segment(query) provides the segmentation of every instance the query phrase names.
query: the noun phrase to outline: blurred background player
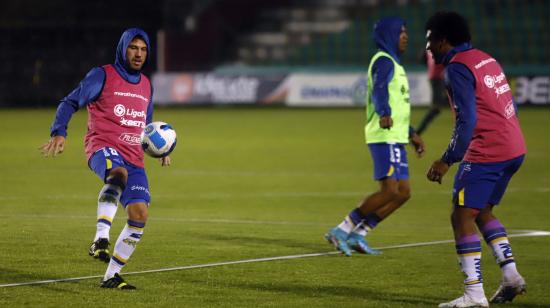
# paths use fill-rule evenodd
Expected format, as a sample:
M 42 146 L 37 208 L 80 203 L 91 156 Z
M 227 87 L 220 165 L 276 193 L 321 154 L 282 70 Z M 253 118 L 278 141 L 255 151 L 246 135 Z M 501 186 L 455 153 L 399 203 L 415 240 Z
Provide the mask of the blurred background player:
M 489 55 L 472 47 L 470 32 L 466 20 L 455 12 L 439 12 L 432 16 L 426 24 L 427 49 L 431 51 L 437 62 L 446 66 L 445 81 L 456 117 L 456 122 L 450 144 L 441 159 L 434 161 L 427 174 L 428 180 L 440 182 L 452 163 L 460 162 L 454 181 L 453 194 L 453 210 L 451 219 L 460 267 L 466 277 L 464 281 L 465 290 L 463 296 L 449 302 L 440 304 L 439 307 L 489 307 L 484 293 L 481 266 L 481 243 L 476 228 L 481 232 L 487 244 L 491 247 L 502 272 L 502 280 L 500 286 L 490 300 L 491 303 L 501 303 L 513 300 L 516 295 L 526 291 L 525 281 L 518 272 L 505 228 L 493 213 L 493 207 L 499 203 L 511 178 L 520 167 L 524 159 L 526 148 L 510 87 L 499 63 Z
M 422 134 L 433 120 L 438 116 L 441 111 L 441 109 L 448 105 L 443 78 L 444 68 L 442 64 L 435 62 L 430 51 L 426 50 L 422 55 L 423 61 L 425 61 L 427 67 L 428 77 L 432 91 L 431 102 L 431 106 L 422 119 L 419 125 L 415 131 L 418 135 Z
M 421 156 L 424 151 L 424 145 L 422 139 L 410 128 L 410 114 L 409 87 L 406 73 L 400 62 L 400 55 L 406 51 L 408 39 L 404 21 L 397 17 L 389 17 L 379 20 L 374 26 L 374 37 L 378 50 L 371 60 L 367 74 L 368 83 L 367 88 L 367 116 L 365 130 L 365 136 L 374 164 L 374 179 L 380 183 L 380 189 L 363 200 L 359 207 L 352 210 L 338 226 L 332 229 L 325 235 L 326 239 L 347 256 L 351 256 L 351 249 L 368 254 L 378 254 L 378 251 L 369 247 L 365 239 L 366 234 L 397 209 L 410 198 L 410 191 L 407 155 L 405 145 L 410 142 L 414 145 L 417 155 Z
M 136 289 L 124 281 L 118 274 L 126 263 L 140 241 L 147 218 L 150 199 L 147 177 L 144 168 L 142 151 L 139 137 L 145 125 L 152 121 L 153 111 L 152 95 L 153 89 L 147 77 L 140 72 L 149 59 L 150 45 L 148 36 L 142 29 L 130 28 L 123 33 L 117 46 L 115 64 L 93 68 L 73 91 L 61 100 L 51 130 L 51 139 L 40 148 L 46 156 L 55 156 L 63 152 L 68 124 L 72 116 L 79 108 L 86 107 L 88 111 L 88 131 L 85 138 L 85 149 L 89 166 L 105 183 L 99 194 L 98 200 L 96 236 L 89 250 L 89 255 L 109 263 L 101 287 L 107 288 Z M 129 218 L 115 245 L 112 258 L 109 253 L 109 232 L 119 201 L 126 210 Z M 170 165 L 170 158 L 166 157 L 160 160 L 163 166 Z

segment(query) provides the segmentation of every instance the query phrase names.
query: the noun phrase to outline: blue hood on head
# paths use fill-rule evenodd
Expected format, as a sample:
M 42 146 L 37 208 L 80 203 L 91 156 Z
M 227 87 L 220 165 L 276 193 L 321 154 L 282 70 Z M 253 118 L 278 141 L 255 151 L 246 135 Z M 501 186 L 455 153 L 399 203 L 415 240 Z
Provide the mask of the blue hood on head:
M 379 20 L 374 26 L 374 39 L 376 44 L 378 48 L 388 53 L 398 62 L 400 62 L 400 53 L 398 49 L 399 39 L 401 29 L 405 24 L 404 20 L 398 17 L 386 17 Z
M 147 46 L 147 56 L 144 62 L 144 66 L 148 63 L 150 56 L 151 51 L 149 38 L 146 32 L 139 28 L 130 28 L 125 30 L 121 37 L 117 46 L 115 62 L 114 66 L 122 77 L 128 81 L 134 83 L 139 82 L 140 78 L 140 71 L 136 71 L 129 68 L 126 57 L 126 52 L 127 48 L 130 43 L 136 36 L 140 36 L 145 42 Z

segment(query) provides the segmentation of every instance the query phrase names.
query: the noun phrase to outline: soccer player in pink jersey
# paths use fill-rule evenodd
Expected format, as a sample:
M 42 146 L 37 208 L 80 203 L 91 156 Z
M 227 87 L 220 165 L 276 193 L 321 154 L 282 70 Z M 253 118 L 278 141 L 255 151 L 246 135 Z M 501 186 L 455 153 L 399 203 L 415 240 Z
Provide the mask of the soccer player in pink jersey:
M 453 163 L 460 163 L 454 180 L 453 197 L 453 209 L 451 219 L 460 267 L 465 276 L 463 296 L 449 302 L 440 304 L 439 307 L 488 307 L 489 304 L 484 293 L 481 266 L 481 242 L 477 230 L 481 232 L 486 242 L 491 248 L 502 273 L 501 285 L 490 299 L 490 303 L 502 303 L 512 301 L 516 295 L 526 292 L 526 282 L 518 271 L 505 228 L 492 211 L 499 203 L 512 177 L 519 169 L 526 153 L 526 146 L 516 112 L 516 106 L 512 96 L 510 87 L 499 63 L 487 53 L 472 47 L 470 33 L 466 20 L 455 12 L 439 12 L 432 16 L 426 24 L 427 50 L 431 51 L 436 61 L 445 65 L 445 82 L 456 120 L 452 137 L 447 149 L 439 160 L 434 161 L 427 174 L 429 180 L 441 183 L 443 177 Z
M 115 63 L 93 68 L 73 91 L 60 101 L 50 133 L 51 139 L 40 148 L 46 156 L 55 156 L 63 152 L 67 133 L 68 124 L 74 112 L 83 107 L 88 109 L 88 129 L 85 139 L 85 150 L 88 160 L 88 166 L 104 183 L 98 197 L 96 233 L 88 254 L 109 264 L 101 284 L 102 288 L 135 289 L 135 287 L 126 283 L 119 274 L 121 270 L 131 256 L 142 236 L 147 219 L 150 196 L 148 182 L 143 163 L 144 154 L 141 146 L 140 135 L 146 124 L 152 122 L 153 110 L 153 89 L 149 80 L 141 71 L 149 59 L 150 45 L 148 35 L 141 28 L 130 28 L 123 33 L 117 46 Z M 126 209 L 128 219 L 115 244 L 112 256 L 109 250 L 109 231 L 119 203 Z M 170 157 L 161 158 L 162 167 L 170 165 Z

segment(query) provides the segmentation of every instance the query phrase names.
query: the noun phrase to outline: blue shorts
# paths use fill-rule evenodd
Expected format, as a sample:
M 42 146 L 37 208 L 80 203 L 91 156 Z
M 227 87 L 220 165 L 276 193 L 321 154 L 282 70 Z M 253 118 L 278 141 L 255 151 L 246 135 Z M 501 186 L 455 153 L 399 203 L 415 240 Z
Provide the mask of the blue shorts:
M 524 159 L 524 155 L 503 162 L 491 163 L 478 163 L 462 162 L 459 166 L 454 180 L 453 195 L 453 204 L 456 206 L 479 209 L 485 208 L 488 204 L 493 205 L 497 205 L 502 198 L 510 180 L 520 167 Z
M 123 157 L 114 148 L 106 147 L 95 152 L 90 159 L 88 163 L 91 170 L 93 171 L 105 182 L 108 174 L 111 169 L 119 167 L 125 168 L 128 172 L 128 178 L 125 189 L 122 193 L 120 202 L 125 208 L 128 204 L 133 203 L 142 202 L 148 205 L 150 202 L 150 196 L 147 176 L 144 169 L 133 165 L 125 161 Z
M 398 180 L 408 180 L 409 176 L 407 154 L 404 144 L 373 143 L 368 145 L 373 160 L 374 168 L 374 179 L 378 181 L 387 178 L 392 178 Z

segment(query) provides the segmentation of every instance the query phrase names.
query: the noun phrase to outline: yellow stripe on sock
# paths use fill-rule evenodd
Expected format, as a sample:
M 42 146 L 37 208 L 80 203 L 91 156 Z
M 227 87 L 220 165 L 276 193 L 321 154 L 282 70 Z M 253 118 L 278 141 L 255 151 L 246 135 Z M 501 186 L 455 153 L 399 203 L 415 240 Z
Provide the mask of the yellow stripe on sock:
M 475 281 L 471 281 L 464 283 L 467 285 L 471 285 L 481 283 L 481 281 L 477 280 L 473 280 Z
M 477 256 L 481 256 L 481 252 L 471 252 L 473 253 L 459 254 L 460 257 Z
M 143 231 L 143 228 L 132 226 L 131 226 L 127 224 L 127 226 L 131 229 L 133 229 L 139 231 Z
M 128 261 L 128 260 L 123 258 L 118 255 L 114 254 L 113 256 L 120 261 L 124 263 L 127 263 Z
M 98 220 L 101 219 L 103 219 L 108 221 L 112 223 L 113 219 L 112 217 L 104 216 L 100 216 L 99 215 Z
M 498 237 L 500 238 L 496 238 L 492 240 L 489 244 L 491 244 L 491 245 L 504 240 L 507 240 L 507 237 Z

